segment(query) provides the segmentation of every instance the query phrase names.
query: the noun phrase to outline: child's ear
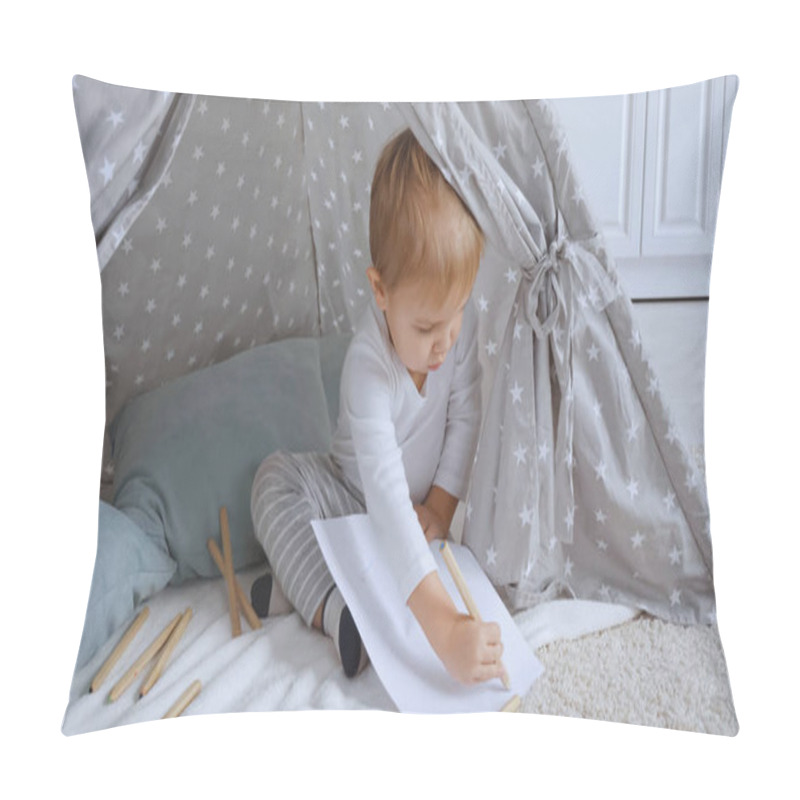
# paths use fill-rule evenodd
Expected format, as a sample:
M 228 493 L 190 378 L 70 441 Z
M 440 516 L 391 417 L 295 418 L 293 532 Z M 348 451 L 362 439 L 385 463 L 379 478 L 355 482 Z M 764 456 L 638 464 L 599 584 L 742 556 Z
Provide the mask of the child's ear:
M 375 298 L 379 310 L 386 311 L 387 303 L 387 294 L 381 280 L 380 274 L 374 266 L 370 266 L 367 270 L 367 276 Z

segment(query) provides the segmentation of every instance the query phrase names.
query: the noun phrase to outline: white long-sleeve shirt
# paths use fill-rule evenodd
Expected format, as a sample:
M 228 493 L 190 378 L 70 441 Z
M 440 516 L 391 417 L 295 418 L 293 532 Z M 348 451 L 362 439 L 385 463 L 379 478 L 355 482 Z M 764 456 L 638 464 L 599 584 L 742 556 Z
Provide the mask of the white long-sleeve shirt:
M 331 452 L 348 479 L 362 490 L 373 528 L 403 596 L 406 600 L 423 578 L 436 567 L 412 504 L 422 504 L 434 484 L 461 500 L 465 498 L 479 432 L 480 418 L 480 369 L 477 351 L 477 315 L 471 300 L 466 307 L 459 336 L 440 369 L 428 373 L 422 390 L 418 390 L 390 341 L 386 320 L 373 299 L 363 316 L 347 352 L 341 377 L 340 412 Z

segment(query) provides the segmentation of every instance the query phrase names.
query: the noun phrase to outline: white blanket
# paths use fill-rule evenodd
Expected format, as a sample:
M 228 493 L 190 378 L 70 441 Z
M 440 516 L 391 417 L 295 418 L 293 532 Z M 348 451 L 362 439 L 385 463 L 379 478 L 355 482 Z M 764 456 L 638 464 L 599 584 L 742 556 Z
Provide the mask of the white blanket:
M 262 629 L 252 631 L 243 619 L 241 636 L 232 638 L 224 579 L 194 581 L 179 587 L 168 587 L 150 600 L 148 619 L 98 692 L 87 692 L 92 679 L 128 626 L 124 625 L 83 669 L 75 674 L 62 728 L 66 735 L 161 718 L 193 680 L 201 681 L 202 690 L 183 715 L 247 711 L 318 709 L 362 709 L 395 710 L 395 706 L 371 665 L 354 680 L 345 678 L 330 639 L 306 627 L 296 612 L 263 620 Z M 556 601 L 519 614 L 515 618 L 532 651 L 560 638 L 572 638 L 632 619 L 636 612 L 619 606 L 577 601 Z M 139 655 L 177 613 L 190 606 L 194 616 L 154 689 L 139 700 L 138 693 L 148 669 L 113 704 L 106 701 L 109 691 Z M 246 593 L 261 569 L 243 572 L 237 577 Z

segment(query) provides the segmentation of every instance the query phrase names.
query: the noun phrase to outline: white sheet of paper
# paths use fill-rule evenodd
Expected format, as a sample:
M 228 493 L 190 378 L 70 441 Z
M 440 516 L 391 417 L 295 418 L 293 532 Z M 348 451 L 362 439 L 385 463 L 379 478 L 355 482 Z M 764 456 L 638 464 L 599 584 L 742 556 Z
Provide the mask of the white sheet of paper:
M 468 549 L 450 542 L 450 546 L 483 620 L 497 622 L 501 628 L 504 649 L 503 661 L 510 678 L 510 689 L 506 690 L 498 678 L 473 686 L 462 685 L 450 676 L 428 642 L 421 628 L 396 587 L 378 551 L 368 515 L 360 514 L 311 523 L 331 573 L 349 608 L 373 665 L 385 688 L 400 711 L 422 713 L 445 713 L 499 711 L 515 694 L 523 697 L 543 671 L 543 667 L 525 641 L 500 598 Z M 430 545 L 443 583 L 461 613 L 467 611 L 439 550 L 439 542 Z

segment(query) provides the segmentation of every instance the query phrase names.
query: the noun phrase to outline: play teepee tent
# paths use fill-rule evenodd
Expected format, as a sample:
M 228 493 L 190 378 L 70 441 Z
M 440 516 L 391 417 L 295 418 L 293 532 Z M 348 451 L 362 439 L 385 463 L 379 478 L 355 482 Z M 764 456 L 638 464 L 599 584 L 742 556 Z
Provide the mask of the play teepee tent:
M 114 87 L 76 76 L 73 93 L 90 184 L 101 274 L 109 423 L 130 397 L 265 342 L 297 336 L 323 337 L 351 331 L 370 293 L 367 285 L 369 188 L 377 156 L 388 137 L 408 125 L 474 213 L 487 236 L 487 248 L 473 295 L 480 314 L 480 347 L 485 375 L 484 418 L 466 511 L 464 540 L 513 609 L 561 595 L 624 603 L 679 622 L 707 622 L 715 612 L 705 483 L 675 431 L 632 322 L 630 307 L 571 168 L 568 147 L 547 102 L 518 102 L 437 104 L 301 103 L 180 95 Z M 106 444 L 102 490 L 111 498 L 114 464 Z

